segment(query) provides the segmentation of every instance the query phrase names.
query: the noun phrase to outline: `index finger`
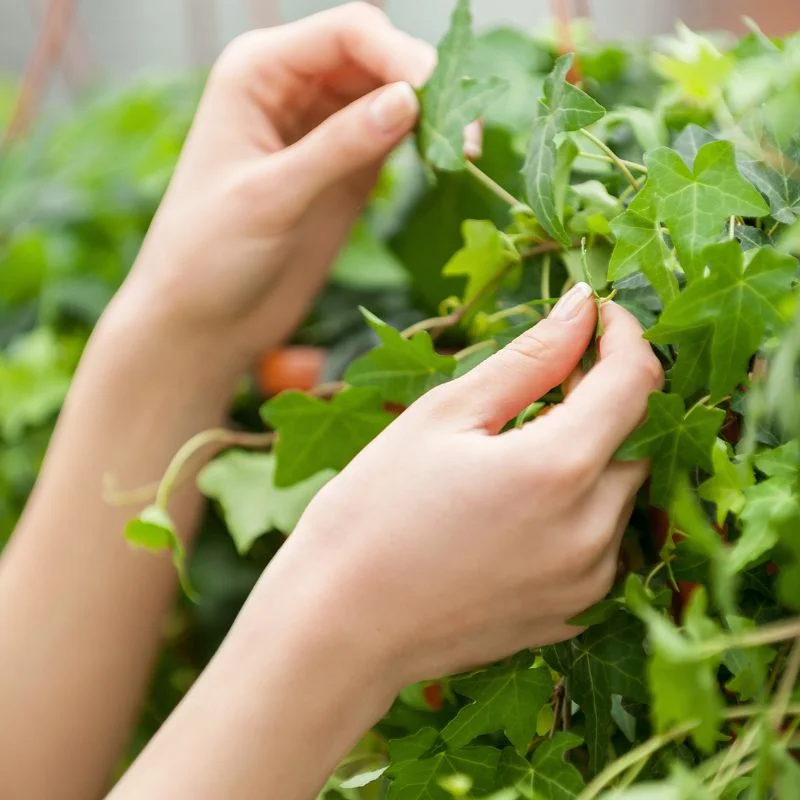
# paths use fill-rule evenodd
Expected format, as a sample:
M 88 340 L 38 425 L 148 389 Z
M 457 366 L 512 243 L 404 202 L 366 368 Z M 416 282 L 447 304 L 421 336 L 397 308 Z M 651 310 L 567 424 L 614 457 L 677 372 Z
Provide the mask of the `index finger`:
M 382 11 L 366 2 L 355 2 L 321 12 L 281 27 L 250 32 L 242 37 L 247 44 L 251 74 L 261 72 L 265 80 L 269 80 L 277 63 L 303 80 L 313 80 L 354 65 L 374 79 L 376 85 L 404 81 L 419 86 L 426 81 L 436 64 L 436 51 L 432 46 L 394 27 Z
M 649 394 L 661 387 L 663 380 L 663 370 L 649 343 L 643 338 L 641 326 L 632 314 L 614 302 L 607 302 L 601 307 L 600 312 L 604 331 L 600 339 L 598 361 L 563 402 L 544 418 L 533 423 L 533 427 L 540 426 L 539 432 L 551 435 L 564 442 L 575 440 L 596 460 L 601 469 L 609 462 L 620 445 L 641 422 L 645 416 Z

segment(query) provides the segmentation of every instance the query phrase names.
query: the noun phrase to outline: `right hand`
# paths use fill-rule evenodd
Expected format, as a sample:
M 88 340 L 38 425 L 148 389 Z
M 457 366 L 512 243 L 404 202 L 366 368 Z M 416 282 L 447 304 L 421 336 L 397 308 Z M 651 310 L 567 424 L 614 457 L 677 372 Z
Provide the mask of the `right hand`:
M 402 415 L 318 495 L 267 572 L 298 588 L 306 605 L 309 591 L 325 610 L 323 625 L 339 627 L 345 639 L 369 640 L 377 665 L 391 670 L 394 688 L 489 663 L 519 650 L 564 640 L 581 632 L 566 621 L 604 597 L 614 582 L 620 542 L 637 493 L 647 474 L 646 462 L 614 463 L 615 450 L 643 419 L 649 393 L 659 388 L 664 375 L 635 318 L 613 302 L 602 305 L 603 332 L 597 362 L 560 406 L 518 430 L 499 432 L 507 421 L 573 374 L 596 329 L 597 307 L 585 285 L 576 287 L 548 318 L 464 376 L 429 392 Z

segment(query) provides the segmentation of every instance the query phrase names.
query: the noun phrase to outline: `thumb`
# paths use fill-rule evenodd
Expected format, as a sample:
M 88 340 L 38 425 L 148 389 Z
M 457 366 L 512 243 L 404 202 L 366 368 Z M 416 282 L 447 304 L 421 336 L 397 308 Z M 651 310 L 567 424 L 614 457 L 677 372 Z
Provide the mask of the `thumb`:
M 419 115 L 419 104 L 414 89 L 407 82 L 397 82 L 376 90 L 338 111 L 281 154 L 284 169 L 291 178 L 286 184 L 298 209 L 304 208 L 328 187 L 369 166 L 377 166 L 413 128 Z
M 592 298 L 592 290 L 587 283 L 578 283 L 560 299 L 548 317 L 520 336 L 504 348 L 474 368 L 461 379 L 461 389 L 473 404 L 479 403 L 483 423 L 491 433 L 496 433 L 513 417 L 520 413 L 529 405 L 566 380 L 576 367 L 590 342 L 595 330 L 597 318 L 597 307 Z

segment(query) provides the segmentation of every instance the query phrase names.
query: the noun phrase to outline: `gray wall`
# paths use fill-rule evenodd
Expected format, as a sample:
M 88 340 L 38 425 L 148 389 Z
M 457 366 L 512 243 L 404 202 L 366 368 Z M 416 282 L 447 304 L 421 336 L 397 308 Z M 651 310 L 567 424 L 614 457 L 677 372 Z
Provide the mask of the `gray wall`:
M 65 61 L 67 82 L 79 83 L 88 76 L 103 76 L 116 81 L 147 70 L 180 69 L 189 65 L 209 62 L 225 42 L 249 26 L 268 24 L 276 19 L 291 20 L 337 4 L 342 0 L 78 0 L 78 30 L 73 33 Z M 591 7 L 597 35 L 607 38 L 627 38 L 671 30 L 678 18 L 697 25 L 731 24 L 741 13 L 749 13 L 769 29 L 800 25 L 800 0 L 598 0 L 592 0 Z M 0 0 L 0 72 L 19 73 L 32 46 L 38 19 L 47 0 Z M 453 0 L 385 0 L 385 9 L 398 25 L 416 35 L 436 41 L 446 26 Z M 473 0 L 472 6 L 479 28 L 504 23 L 533 27 L 547 19 L 549 0 Z

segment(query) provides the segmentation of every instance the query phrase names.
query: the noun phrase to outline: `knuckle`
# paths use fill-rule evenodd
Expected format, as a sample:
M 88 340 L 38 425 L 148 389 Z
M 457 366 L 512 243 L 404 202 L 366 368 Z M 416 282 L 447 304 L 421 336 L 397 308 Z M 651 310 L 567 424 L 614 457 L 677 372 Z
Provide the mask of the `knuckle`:
M 593 476 L 596 468 L 596 460 L 588 447 L 574 446 L 565 450 L 559 455 L 557 463 L 553 464 L 552 476 L 558 483 L 567 488 L 572 487 L 583 489 Z
M 354 2 L 347 3 L 343 8 L 342 12 L 346 20 L 355 25 L 382 23 L 387 19 L 385 12 L 380 8 L 365 0 L 354 0 Z
M 459 413 L 462 409 L 463 403 L 461 397 L 463 393 L 459 393 L 454 387 L 455 380 L 450 382 L 441 384 L 431 389 L 419 398 L 412 407 L 416 412 L 428 417 L 441 418 L 448 417 Z
M 641 370 L 643 377 L 646 381 L 648 386 L 654 389 L 658 389 L 663 385 L 664 377 L 664 373 L 662 365 L 660 361 L 653 351 L 648 346 L 648 351 L 645 358 L 642 359 Z
M 263 32 L 255 30 L 240 34 L 227 44 L 217 59 L 212 68 L 209 82 L 213 85 L 218 84 L 226 85 L 239 82 L 247 78 L 250 70 L 254 50 L 257 44 L 263 41 Z
M 545 360 L 549 345 L 547 340 L 537 328 L 533 328 L 512 341 L 501 353 L 510 368 L 522 367 L 527 369 L 539 367 Z

